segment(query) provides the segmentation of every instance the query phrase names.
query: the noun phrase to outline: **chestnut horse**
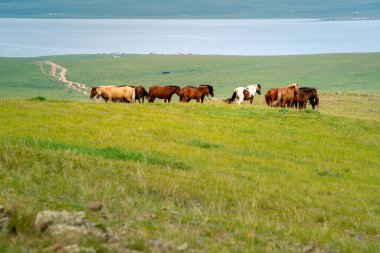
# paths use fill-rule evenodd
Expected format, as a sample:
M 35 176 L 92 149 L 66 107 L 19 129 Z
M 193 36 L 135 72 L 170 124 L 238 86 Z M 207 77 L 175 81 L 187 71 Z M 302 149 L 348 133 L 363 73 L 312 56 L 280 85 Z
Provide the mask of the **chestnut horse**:
M 273 104 L 276 100 L 277 102 L 278 94 L 279 89 L 277 88 L 273 88 L 269 90 L 268 90 L 265 95 L 265 99 L 268 106 L 273 106 Z
M 180 87 L 178 86 L 153 86 L 149 88 L 148 98 L 149 102 L 154 103 L 155 98 L 164 99 L 165 104 L 166 102 L 170 103 L 172 95 L 174 94 L 178 94 L 176 95 L 180 96 Z
M 317 89 L 308 87 L 300 87 L 298 92 L 294 99 L 294 103 L 293 103 L 296 108 L 298 107 L 300 109 L 306 109 L 307 100 L 308 101 L 309 101 L 312 106 L 312 107 L 314 110 L 316 105 L 317 107 L 319 103 L 319 98 L 318 96 Z
M 261 85 L 259 84 L 253 84 L 255 85 L 250 85 L 246 87 L 239 87 L 235 89 L 233 94 L 231 98 L 225 100 L 225 102 L 230 103 L 231 103 L 236 100 L 237 104 L 240 105 L 240 103 L 244 100 L 249 100 L 251 105 L 253 102 L 254 96 L 257 94 L 261 95 Z
M 203 103 L 204 101 L 204 97 L 207 96 L 211 95 L 213 98 L 214 94 L 213 86 L 204 84 L 201 85 L 198 86 L 200 87 L 188 86 L 187 86 L 181 89 L 180 96 L 180 102 L 188 102 L 192 99 L 196 99 L 199 104 L 199 102 Z
M 284 108 L 285 106 L 289 107 L 292 105 L 293 105 L 294 98 L 298 91 L 298 84 L 296 83 L 294 83 L 286 87 L 280 88 L 278 90 L 278 94 L 277 99 L 278 100 L 271 104 L 274 106 L 279 106 Z

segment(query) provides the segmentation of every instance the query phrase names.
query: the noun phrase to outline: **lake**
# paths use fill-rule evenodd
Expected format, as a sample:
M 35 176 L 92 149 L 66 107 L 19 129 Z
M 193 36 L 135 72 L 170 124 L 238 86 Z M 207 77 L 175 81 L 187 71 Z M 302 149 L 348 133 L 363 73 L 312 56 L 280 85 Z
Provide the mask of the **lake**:
M 187 54 L 250 55 L 284 55 L 355 52 L 380 52 L 380 20 L 337 21 L 264 19 L 260 20 L 228 20 L 224 19 L 200 20 L 182 20 L 170 19 L 164 20 L 138 19 L 34 19 L 0 19 L 0 56 L 13 57 L 24 57 L 69 54 L 125 53 L 135 53 L 140 54 L 155 53 L 176 54 L 180 53 Z

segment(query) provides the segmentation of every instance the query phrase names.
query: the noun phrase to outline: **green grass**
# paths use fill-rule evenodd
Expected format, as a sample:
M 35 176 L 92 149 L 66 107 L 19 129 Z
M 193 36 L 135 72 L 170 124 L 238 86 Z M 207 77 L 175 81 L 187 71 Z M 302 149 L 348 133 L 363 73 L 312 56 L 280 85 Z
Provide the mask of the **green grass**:
M 83 99 L 83 96 L 72 90 L 67 89 L 61 84 L 55 81 L 48 76 L 42 74 L 39 66 L 37 65 L 35 60 L 31 58 L 0 58 L 0 98 L 13 97 L 21 98 L 44 97 L 51 99 L 55 99 L 59 98 L 64 99 Z M 49 73 L 47 66 L 44 72 Z
M 59 242 L 33 231 L 33 222 L 36 213 L 46 209 L 75 211 L 84 210 L 90 201 L 101 201 L 104 205 L 103 214 L 87 212 L 89 219 L 114 230 L 121 238 L 120 244 L 126 248 L 150 252 L 156 252 L 149 240 L 157 240 L 179 246 L 186 241 L 190 251 L 215 252 L 300 252 L 307 246 L 313 246 L 316 251 L 349 252 L 379 252 L 380 218 L 379 186 L 380 178 L 380 94 L 379 53 L 345 54 L 263 57 L 174 55 L 121 55 L 121 59 L 108 55 L 57 56 L 36 58 L 0 58 L 0 204 L 15 210 L 11 222 L 18 234 L 0 230 L 0 252 L 49 252 Z M 81 93 L 67 89 L 41 72 L 36 62 L 49 59 L 68 68 L 68 79 L 91 86 L 119 84 L 141 84 L 148 87 L 154 84 L 183 86 L 207 83 L 214 85 L 217 98 L 228 98 L 235 87 L 258 82 L 263 83 L 263 94 L 267 89 L 297 82 L 302 86 L 313 86 L 318 88 L 320 95 L 319 110 L 297 110 L 269 108 L 265 105 L 263 95 L 256 97 L 252 106 L 246 103 L 240 106 L 206 100 L 204 104 L 179 104 L 174 97 L 172 104 L 117 104 L 95 103 Z M 106 245 L 89 239 L 81 241 L 81 245 L 95 248 L 100 252 L 113 251 L 112 245 Z M 162 75 L 161 71 L 173 71 L 171 75 Z
M 272 251 L 289 252 L 300 251 L 311 244 L 317 250 L 337 252 L 378 252 L 380 248 L 379 238 L 380 230 L 380 155 L 380 108 L 378 96 L 321 93 L 321 106 L 318 111 L 304 111 L 268 108 L 263 105 L 262 97 L 251 106 L 247 104 L 240 106 L 217 103 L 193 104 L 113 104 L 50 100 L 49 101 L 0 99 L 0 203 L 18 210 L 13 220 L 19 235 L 0 234 L 0 251 L 42 252 L 55 243 L 33 231 L 32 224 L 35 213 L 44 209 L 65 210 L 83 210 L 90 201 L 104 202 L 107 219 L 95 213 L 88 213 L 89 218 L 120 233 L 121 242 L 126 248 L 153 251 L 149 244 L 152 239 L 179 245 L 187 241 L 191 250 L 207 252 L 265 252 Z M 82 244 L 104 251 L 107 246 L 84 240 Z
M 340 54 L 289 56 L 250 57 L 234 56 L 159 55 L 121 55 L 121 58 L 115 58 L 111 55 L 54 56 L 45 58 L 34 58 L 20 59 L 4 58 L 0 59 L 0 98 L 29 98 L 40 95 L 50 99 L 62 98 L 88 100 L 87 96 L 72 90 L 68 90 L 62 85 L 41 74 L 40 68 L 34 62 L 49 59 L 68 68 L 67 79 L 90 86 L 121 84 L 141 84 L 147 88 L 155 84 L 164 85 L 177 85 L 181 86 L 208 83 L 215 86 L 215 96 L 223 98 L 229 97 L 237 86 L 244 86 L 254 83 L 262 83 L 264 92 L 270 88 L 285 86 L 296 81 L 302 86 L 312 86 L 317 87 L 319 91 L 332 92 L 345 92 L 369 94 L 375 93 L 379 95 L 380 87 L 380 53 L 370 53 L 366 54 Z M 171 71 L 174 73 L 167 75 L 163 75 L 161 71 Z M 48 72 L 47 65 L 44 72 Z

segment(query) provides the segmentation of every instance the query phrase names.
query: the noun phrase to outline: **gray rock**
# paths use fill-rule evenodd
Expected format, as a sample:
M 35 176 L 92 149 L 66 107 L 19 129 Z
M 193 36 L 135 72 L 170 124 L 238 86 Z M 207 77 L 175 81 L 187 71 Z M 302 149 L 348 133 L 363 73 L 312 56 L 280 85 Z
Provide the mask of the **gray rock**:
M 94 248 L 89 248 L 81 247 L 75 244 L 71 245 L 69 245 L 62 248 L 61 252 L 64 253 L 96 253 L 96 250 L 92 249 Z
M 99 202 L 90 202 L 87 206 L 87 208 L 88 210 L 96 212 L 101 210 L 103 208 L 103 204 Z
M 101 225 L 97 225 L 85 219 L 85 212 L 74 212 L 72 213 L 64 211 L 63 212 L 51 211 L 43 211 L 38 213 L 34 224 L 35 228 L 39 231 L 44 232 L 49 235 L 56 237 L 62 237 L 76 240 L 77 241 L 84 236 L 92 236 L 101 241 L 108 242 L 117 242 L 118 238 L 116 234 L 108 228 L 102 227 Z
M 34 223 L 35 228 L 40 231 L 42 232 L 46 230 L 49 226 L 57 224 L 61 224 L 74 225 L 79 226 L 84 224 L 84 220 L 85 214 L 84 212 L 76 212 L 72 213 L 65 211 L 60 212 L 47 210 L 48 211 L 43 211 L 38 213 L 36 219 Z
M 183 251 L 187 250 L 189 246 L 188 243 L 187 244 L 186 242 L 182 244 L 177 247 L 178 252 L 179 251 Z

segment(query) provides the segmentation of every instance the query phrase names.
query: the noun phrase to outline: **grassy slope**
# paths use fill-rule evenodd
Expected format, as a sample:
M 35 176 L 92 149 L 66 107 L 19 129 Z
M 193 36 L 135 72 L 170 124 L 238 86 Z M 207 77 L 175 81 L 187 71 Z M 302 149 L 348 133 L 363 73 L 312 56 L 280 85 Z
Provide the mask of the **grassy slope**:
M 338 95 L 325 102 L 336 105 L 317 112 L 269 109 L 258 103 L 255 107 L 217 104 L 154 104 L 136 105 L 54 101 L 43 102 L 23 100 L 0 100 L 0 202 L 7 206 L 15 206 L 20 211 L 15 221 L 20 236 L 9 243 L 7 237 L 0 237 L 0 249 L 13 251 L 17 248 L 36 248 L 38 252 L 52 243 L 30 231 L 34 212 L 45 209 L 83 210 L 89 201 L 103 201 L 109 219 L 105 220 L 95 214 L 89 214 L 90 218 L 119 231 L 127 231 L 121 238 L 126 247 L 148 251 L 147 240 L 153 239 L 180 244 L 187 241 L 190 248 L 207 252 L 252 251 L 300 251 L 307 245 L 314 245 L 317 249 L 345 252 L 378 252 L 380 248 L 378 237 L 380 233 L 380 204 L 379 200 L 380 162 L 379 100 L 374 97 Z M 358 98 L 361 102 L 361 108 L 375 108 L 375 117 L 365 117 L 351 107 L 351 100 Z M 82 242 L 99 248 L 91 242 Z
M 49 98 L 74 99 L 83 99 L 83 96 L 77 92 L 67 89 L 64 86 L 47 76 L 42 74 L 39 66 L 37 65 L 35 60 L 30 58 L 0 58 L 0 98 L 12 97 L 23 98 L 29 98 L 37 96 L 43 96 Z M 45 70 L 48 74 L 49 69 L 45 67 Z
M 306 1 L 302 0 L 237 0 L 233 1 L 223 0 L 218 1 L 208 0 L 197 1 L 181 0 L 144 1 L 122 0 L 111 0 L 106 2 L 99 0 L 86 1 L 66 0 L 55 2 L 44 0 L 34 0 L 32 4 L 25 0 L 0 1 L 0 17 L 25 17 L 60 18 L 358 18 L 379 17 L 380 3 L 375 0 L 363 0 L 359 1 L 349 0 L 336 0 L 332 1 L 322 0 L 310 0 Z
M 370 53 L 366 54 L 340 54 L 289 56 L 252 57 L 230 56 L 198 56 L 188 55 L 184 56 L 176 55 L 123 55 L 119 58 L 114 58 L 110 55 L 59 56 L 47 58 L 68 68 L 68 79 L 90 86 L 118 84 L 141 84 L 148 88 L 153 84 L 186 86 L 190 84 L 195 85 L 203 83 L 215 85 L 217 98 L 230 96 L 234 88 L 258 82 L 262 83 L 264 91 L 270 88 L 284 86 L 295 81 L 304 86 L 315 86 L 321 91 L 334 91 L 364 93 L 380 93 L 380 53 Z M 41 95 L 51 98 L 61 98 L 88 99 L 83 95 L 70 91 L 66 92 L 63 86 L 58 85 L 47 77 L 42 75 L 38 66 L 32 63 L 46 58 L 12 59 L 3 58 L 0 61 L 0 97 L 31 97 L 35 95 Z M 169 75 L 162 75 L 161 71 L 174 71 Z

